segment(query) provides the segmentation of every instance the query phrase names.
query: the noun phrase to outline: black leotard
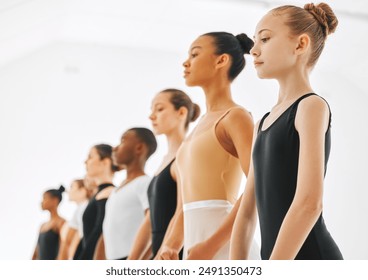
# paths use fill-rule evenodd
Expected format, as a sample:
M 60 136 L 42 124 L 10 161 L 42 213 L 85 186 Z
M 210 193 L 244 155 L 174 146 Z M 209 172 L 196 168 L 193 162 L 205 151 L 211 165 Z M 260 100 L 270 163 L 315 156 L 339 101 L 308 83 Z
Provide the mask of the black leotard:
M 108 198 L 96 200 L 96 195 L 104 189 L 113 185 L 109 183 L 98 185 L 98 191 L 90 200 L 84 212 L 82 220 L 83 220 L 83 237 L 79 254 L 73 258 L 84 260 L 92 260 L 97 242 L 102 232 L 102 226 L 105 214 L 105 205 Z
M 255 188 L 257 207 L 259 216 L 261 235 L 261 255 L 262 259 L 269 259 L 282 223 L 285 216 L 293 200 L 295 194 L 297 182 L 299 153 L 299 136 L 295 126 L 295 118 L 299 102 L 303 99 L 316 94 L 311 93 L 302 96 L 297 100 L 269 127 L 263 131 L 261 129 L 265 118 L 270 114 L 268 113 L 263 117 L 259 125 L 257 136 L 253 151 L 253 158 L 255 182 Z M 331 236 L 326 227 L 321 212 L 321 214 L 305 241 L 295 259 L 342 259 L 342 255 L 338 247 Z M 330 151 L 330 124 L 325 135 L 325 173 Z
M 38 254 L 37 256 L 39 260 L 55 260 L 58 254 L 59 248 L 59 234 L 51 229 L 49 230 L 44 232 L 40 232 L 39 234 L 38 243 Z
M 148 195 L 150 210 L 150 215 L 152 230 L 152 251 L 154 256 L 156 255 L 161 245 L 168 226 L 170 221 L 174 214 L 176 209 L 177 199 L 177 185 L 172 177 L 170 172 L 170 168 L 174 160 L 163 169 L 158 175 L 154 176 L 150 183 L 148 190 Z

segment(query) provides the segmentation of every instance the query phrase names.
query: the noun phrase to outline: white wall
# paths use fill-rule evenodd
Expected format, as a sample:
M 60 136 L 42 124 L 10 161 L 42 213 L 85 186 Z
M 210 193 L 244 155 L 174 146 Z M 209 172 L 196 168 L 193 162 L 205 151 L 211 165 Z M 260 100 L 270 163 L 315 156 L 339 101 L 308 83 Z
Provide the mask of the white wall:
M 182 26 L 179 35 L 168 34 L 168 29 L 150 29 L 150 40 L 154 40 L 156 31 L 158 40 L 167 40 L 170 47 L 160 49 L 157 42 L 152 43 L 155 47 L 139 44 L 133 47 L 122 46 L 116 42 L 95 43 L 90 40 L 83 43 L 70 37 L 64 41 L 54 41 L 0 66 L 0 187 L 3 199 L 0 205 L 0 259 L 27 259 L 31 257 L 40 224 L 47 219 L 46 213 L 42 213 L 39 205 L 43 191 L 62 183 L 68 186 L 72 179 L 84 175 L 84 161 L 90 147 L 102 141 L 113 145 L 118 142 L 122 132 L 132 126 L 150 126 L 148 119 L 151 98 L 160 90 L 167 87 L 177 87 L 185 90 L 204 109 L 203 93 L 197 88 L 188 88 L 183 84 L 181 63 L 185 58 L 192 39 L 206 31 L 223 30 L 236 33 L 244 30 L 251 35 L 256 23 L 256 19 L 246 26 L 247 19 L 237 18 L 233 22 L 221 17 L 222 12 L 217 1 L 210 10 L 211 14 L 205 24 L 196 28 L 194 21 L 200 22 L 200 13 L 194 12 L 189 27 Z M 367 152 L 366 114 L 367 88 L 364 78 L 367 59 L 364 55 L 368 42 L 363 37 L 368 23 L 364 20 L 341 16 L 339 29 L 327 42 L 326 50 L 312 75 L 312 81 L 316 92 L 328 99 L 333 113 L 332 134 L 332 150 L 326 179 L 324 199 L 324 213 L 327 225 L 340 247 L 346 259 L 368 259 L 368 205 L 365 200 L 368 195 L 365 181 Z M 277 97 L 277 86 L 274 81 L 258 80 L 249 57 L 246 69 L 233 84 L 234 99 L 252 112 L 256 121 L 271 108 Z M 148 161 L 147 172 L 152 175 L 165 149 L 165 140 L 159 137 L 159 151 Z M 61 206 L 61 212 L 66 218 L 70 217 L 74 206 L 70 204 L 65 196 Z M 181 41 L 180 47 L 173 49 L 174 36 L 179 36 Z M 187 18 L 176 18 L 175 25 L 184 24 Z M 116 182 L 120 181 L 124 174 L 117 175 Z M 242 19 L 246 28 L 242 29 Z M 259 14 L 266 12 L 260 9 Z

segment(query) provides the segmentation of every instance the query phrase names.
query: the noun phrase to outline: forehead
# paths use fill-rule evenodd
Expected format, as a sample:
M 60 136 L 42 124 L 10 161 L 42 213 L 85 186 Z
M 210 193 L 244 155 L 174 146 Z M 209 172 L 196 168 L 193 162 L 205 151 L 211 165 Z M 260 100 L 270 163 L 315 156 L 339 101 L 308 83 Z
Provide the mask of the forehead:
M 165 103 L 170 102 L 169 97 L 170 99 L 170 95 L 169 93 L 165 93 L 161 92 L 156 95 L 152 101 L 152 105 L 154 105 L 158 103 Z
M 97 149 L 94 147 L 93 146 L 90 150 L 89 154 L 91 155 L 89 156 L 98 156 L 99 155 Z
M 51 199 L 52 197 L 52 196 L 49 192 L 45 192 L 43 195 L 43 198 L 46 199 Z
M 128 139 L 137 138 L 136 132 L 133 130 L 128 130 L 130 131 L 126 131 L 125 134 L 124 132 L 121 138 L 122 140 L 124 139 Z
M 271 12 L 269 12 L 259 21 L 256 27 L 255 33 L 254 35 L 255 37 L 264 31 L 270 31 L 272 32 L 283 31 L 288 28 L 285 24 L 285 15 L 276 15 Z
M 197 39 L 193 41 L 190 48 L 192 49 L 196 47 L 199 47 L 204 49 L 209 48 L 213 48 L 213 38 L 210 36 L 204 35 L 197 38 Z

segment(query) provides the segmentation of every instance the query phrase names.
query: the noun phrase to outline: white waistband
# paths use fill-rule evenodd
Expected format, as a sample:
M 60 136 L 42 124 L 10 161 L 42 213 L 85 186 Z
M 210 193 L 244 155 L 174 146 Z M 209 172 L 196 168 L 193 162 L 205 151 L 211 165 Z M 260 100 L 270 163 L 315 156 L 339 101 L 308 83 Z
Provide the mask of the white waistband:
M 226 200 L 203 200 L 201 201 L 196 201 L 184 204 L 183 207 L 183 211 L 186 211 L 194 209 L 203 208 L 208 208 L 215 207 L 213 208 L 224 207 L 233 207 L 233 204 Z

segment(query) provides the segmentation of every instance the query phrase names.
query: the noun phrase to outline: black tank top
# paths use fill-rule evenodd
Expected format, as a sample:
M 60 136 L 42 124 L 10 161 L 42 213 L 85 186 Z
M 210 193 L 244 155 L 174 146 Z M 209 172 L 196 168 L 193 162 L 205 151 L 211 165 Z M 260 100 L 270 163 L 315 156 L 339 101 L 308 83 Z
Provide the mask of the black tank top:
M 293 200 L 296 190 L 298 169 L 299 151 L 299 135 L 295 128 L 295 118 L 299 102 L 308 96 L 315 95 L 313 92 L 302 96 L 297 100 L 277 119 L 268 128 L 263 131 L 261 130 L 264 120 L 269 114 L 268 112 L 262 119 L 259 125 L 258 131 L 252 154 L 253 158 L 256 200 L 259 217 L 261 236 L 261 255 L 262 259 L 269 259 L 282 223 L 285 216 Z M 321 214 L 305 241 L 295 259 L 342 259 L 341 252 L 326 228 L 322 214 Z M 325 173 L 330 151 L 330 123 L 325 136 Z
M 78 250 L 78 256 L 73 257 L 76 259 L 87 260 L 92 260 L 97 242 L 102 232 L 102 226 L 105 214 L 105 206 L 107 199 L 96 200 L 96 196 L 104 189 L 113 185 L 109 183 L 98 185 L 98 190 L 96 194 L 91 198 L 83 214 L 82 220 L 83 222 L 83 237 L 80 250 Z
M 55 260 L 58 254 L 59 248 L 59 234 L 51 229 L 49 230 L 44 232 L 40 232 L 39 234 L 38 243 L 38 259 L 41 260 Z
M 169 223 L 175 212 L 177 203 L 177 185 L 171 175 L 170 170 L 171 166 L 175 159 L 162 170 L 158 175 L 154 176 L 150 183 L 148 190 L 148 197 L 150 209 L 150 215 L 152 231 L 152 251 L 154 256 L 156 255 L 161 245 Z

